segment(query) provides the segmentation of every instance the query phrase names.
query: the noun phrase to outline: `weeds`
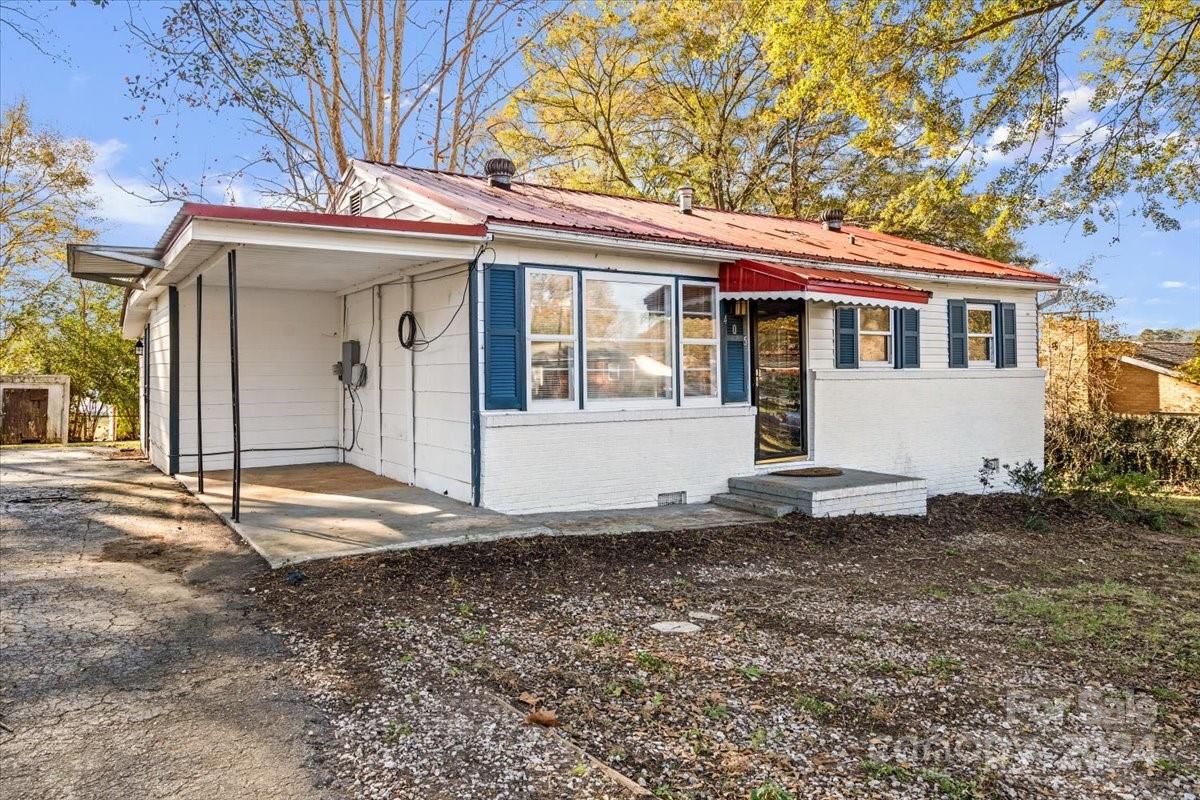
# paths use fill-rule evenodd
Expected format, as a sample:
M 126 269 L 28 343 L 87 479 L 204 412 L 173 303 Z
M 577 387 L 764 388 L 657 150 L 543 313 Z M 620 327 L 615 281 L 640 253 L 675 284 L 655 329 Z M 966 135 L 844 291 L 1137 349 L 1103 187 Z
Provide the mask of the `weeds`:
M 794 800 L 793 793 L 772 781 L 767 781 L 752 789 L 749 794 L 750 800 Z
M 587 640 L 590 645 L 594 647 L 602 647 L 611 644 L 615 644 L 620 641 L 620 637 L 616 632 L 606 629 L 604 629 L 588 635 Z
M 821 719 L 832 713 L 835 707 L 832 704 L 807 694 L 797 693 L 794 700 L 794 706 L 799 710 L 804 712 L 815 719 Z

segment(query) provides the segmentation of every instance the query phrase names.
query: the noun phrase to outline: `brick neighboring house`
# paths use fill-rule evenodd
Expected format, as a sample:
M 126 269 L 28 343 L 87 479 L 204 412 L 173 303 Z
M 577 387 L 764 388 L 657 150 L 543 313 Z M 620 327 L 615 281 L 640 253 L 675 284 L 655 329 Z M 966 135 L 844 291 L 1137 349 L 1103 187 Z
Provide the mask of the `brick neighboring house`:
M 1197 354 L 1197 346 L 1190 342 L 1175 342 L 1153 341 L 1138 343 L 1134 352 L 1119 358 L 1114 377 L 1114 383 L 1108 398 L 1109 408 L 1114 412 L 1132 414 L 1170 413 L 1177 414 L 1200 414 L 1200 384 L 1184 378 L 1178 368 Z
M 1180 373 L 1179 367 L 1197 354 L 1196 345 L 1189 342 L 1142 342 L 1102 339 L 1098 320 L 1051 314 L 1042 317 L 1038 347 L 1039 363 L 1046 372 L 1046 405 L 1049 414 L 1104 410 L 1124 414 L 1200 414 L 1200 384 L 1189 380 Z

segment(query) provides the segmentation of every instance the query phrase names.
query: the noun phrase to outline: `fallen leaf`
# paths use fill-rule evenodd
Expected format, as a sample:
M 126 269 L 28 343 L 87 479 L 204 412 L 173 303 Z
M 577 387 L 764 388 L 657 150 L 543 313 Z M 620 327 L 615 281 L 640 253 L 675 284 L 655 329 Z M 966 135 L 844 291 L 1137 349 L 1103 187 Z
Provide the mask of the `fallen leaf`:
M 525 719 L 526 723 L 550 727 L 558 726 L 559 722 L 555 711 L 548 709 L 538 709 L 530 712 Z
M 540 697 L 531 693 L 526 691 L 527 692 L 521 692 L 518 696 L 518 700 L 531 706 L 536 706 L 540 700 Z

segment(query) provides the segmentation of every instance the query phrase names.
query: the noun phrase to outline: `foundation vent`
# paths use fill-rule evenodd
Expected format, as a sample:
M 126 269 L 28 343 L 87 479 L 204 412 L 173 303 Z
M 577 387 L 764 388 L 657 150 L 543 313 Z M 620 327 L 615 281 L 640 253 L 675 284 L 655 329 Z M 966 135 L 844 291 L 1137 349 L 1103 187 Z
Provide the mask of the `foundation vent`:
M 679 505 L 686 504 L 687 500 L 685 491 L 677 491 L 679 492 L 662 493 L 657 496 L 657 506 L 662 506 Z

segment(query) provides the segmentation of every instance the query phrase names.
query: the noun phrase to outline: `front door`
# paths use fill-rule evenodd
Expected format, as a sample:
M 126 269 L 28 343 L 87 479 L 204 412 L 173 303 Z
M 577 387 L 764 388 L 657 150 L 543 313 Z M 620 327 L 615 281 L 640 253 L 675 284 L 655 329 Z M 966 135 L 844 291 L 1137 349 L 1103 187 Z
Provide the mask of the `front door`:
M 753 401 L 757 409 L 756 459 L 761 461 L 805 455 L 805 381 L 803 365 L 803 300 L 788 301 L 755 301 L 751 303 L 751 319 Z

